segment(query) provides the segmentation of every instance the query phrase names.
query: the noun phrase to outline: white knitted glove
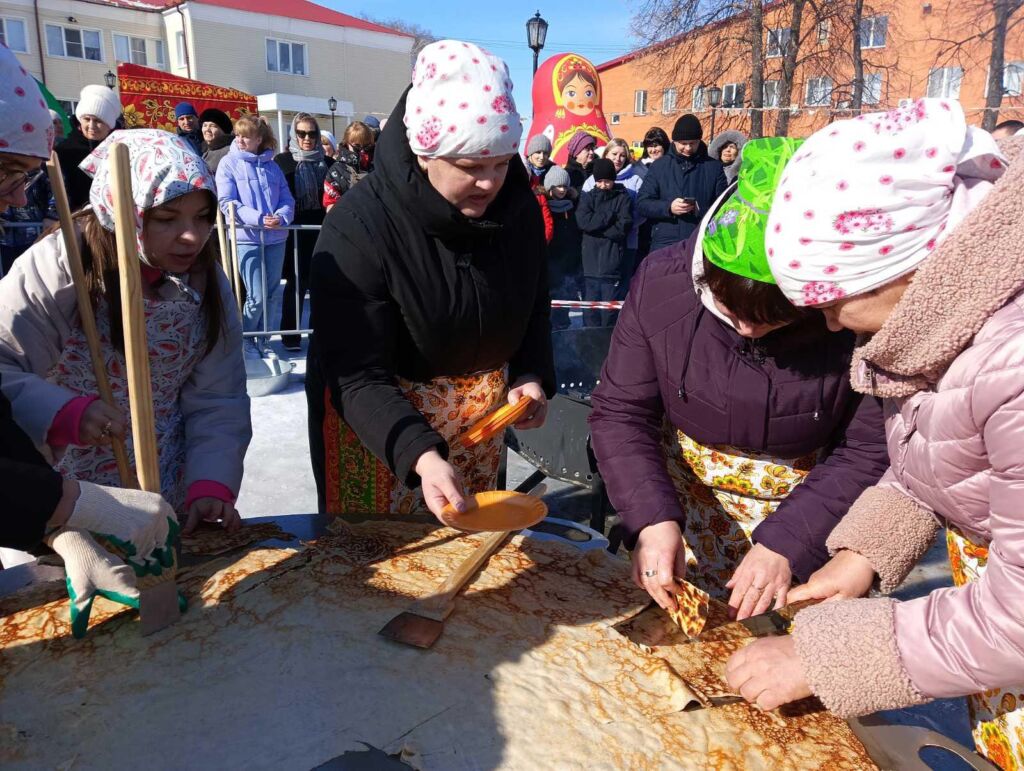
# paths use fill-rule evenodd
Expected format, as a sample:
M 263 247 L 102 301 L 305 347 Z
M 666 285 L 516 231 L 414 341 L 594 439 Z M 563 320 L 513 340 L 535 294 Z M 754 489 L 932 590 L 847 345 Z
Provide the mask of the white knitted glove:
M 47 539 L 49 546 L 62 557 L 65 564 L 67 589 L 70 600 L 70 618 L 73 637 L 80 638 L 85 635 L 94 598 L 98 595 L 137 609 L 139 605 L 139 592 L 137 588 L 135 571 L 97 543 L 89 533 L 84 530 L 64 527 Z
M 66 524 L 70 528 L 79 528 L 107 538 L 131 560 L 140 564 L 157 548 L 163 548 L 167 542 L 170 521 L 176 518 L 172 508 L 160 495 L 139 490 L 105 487 L 80 481 L 80 492 L 73 511 Z

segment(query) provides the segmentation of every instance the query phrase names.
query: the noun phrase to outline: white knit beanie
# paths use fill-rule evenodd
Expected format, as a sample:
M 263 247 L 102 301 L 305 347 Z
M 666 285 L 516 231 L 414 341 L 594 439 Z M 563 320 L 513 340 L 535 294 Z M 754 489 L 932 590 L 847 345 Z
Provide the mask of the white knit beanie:
M 122 112 L 121 104 L 115 91 L 105 86 L 97 85 L 87 85 L 81 90 L 80 99 L 75 111 L 76 116 L 80 121 L 87 115 L 95 116 L 105 123 L 109 128 L 113 129 L 119 116 Z

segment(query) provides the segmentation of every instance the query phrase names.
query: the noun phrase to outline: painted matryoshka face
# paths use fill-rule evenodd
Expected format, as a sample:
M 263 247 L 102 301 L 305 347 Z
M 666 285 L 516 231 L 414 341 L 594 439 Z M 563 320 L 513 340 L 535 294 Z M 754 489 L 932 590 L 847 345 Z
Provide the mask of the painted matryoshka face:
M 567 83 L 562 92 L 562 101 L 567 111 L 580 116 L 589 115 L 597 105 L 597 99 L 596 88 L 578 74 Z

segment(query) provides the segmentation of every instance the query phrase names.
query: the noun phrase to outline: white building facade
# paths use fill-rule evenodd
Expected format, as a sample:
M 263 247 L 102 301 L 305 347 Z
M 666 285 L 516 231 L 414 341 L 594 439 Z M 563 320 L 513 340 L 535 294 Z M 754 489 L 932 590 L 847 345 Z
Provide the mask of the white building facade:
M 339 130 L 353 116 L 389 114 L 410 79 L 412 37 L 311 3 L 306 0 L 191 0 L 169 5 L 157 0 L 0 0 L 0 40 L 13 49 L 24 66 L 71 110 L 83 85 L 104 83 L 105 73 L 116 70 L 118 62 L 130 62 L 216 85 L 239 89 L 257 96 L 260 109 L 278 128 L 288 124 L 296 107 L 324 117 L 320 125 L 330 128 L 329 98 L 336 98 Z

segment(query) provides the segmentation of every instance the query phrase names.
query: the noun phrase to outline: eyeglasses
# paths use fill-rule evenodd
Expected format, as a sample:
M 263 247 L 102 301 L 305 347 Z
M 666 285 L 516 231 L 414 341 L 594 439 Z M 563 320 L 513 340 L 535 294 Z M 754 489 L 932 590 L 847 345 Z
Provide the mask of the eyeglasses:
M 27 172 L 15 172 L 7 171 L 0 167 L 0 195 L 8 195 L 14 192 L 19 186 L 26 190 L 31 186 L 45 173 L 42 168 L 35 169 Z
M 314 138 L 319 136 L 319 131 L 305 131 L 296 129 L 295 132 L 296 136 L 301 139 L 307 139 Z

